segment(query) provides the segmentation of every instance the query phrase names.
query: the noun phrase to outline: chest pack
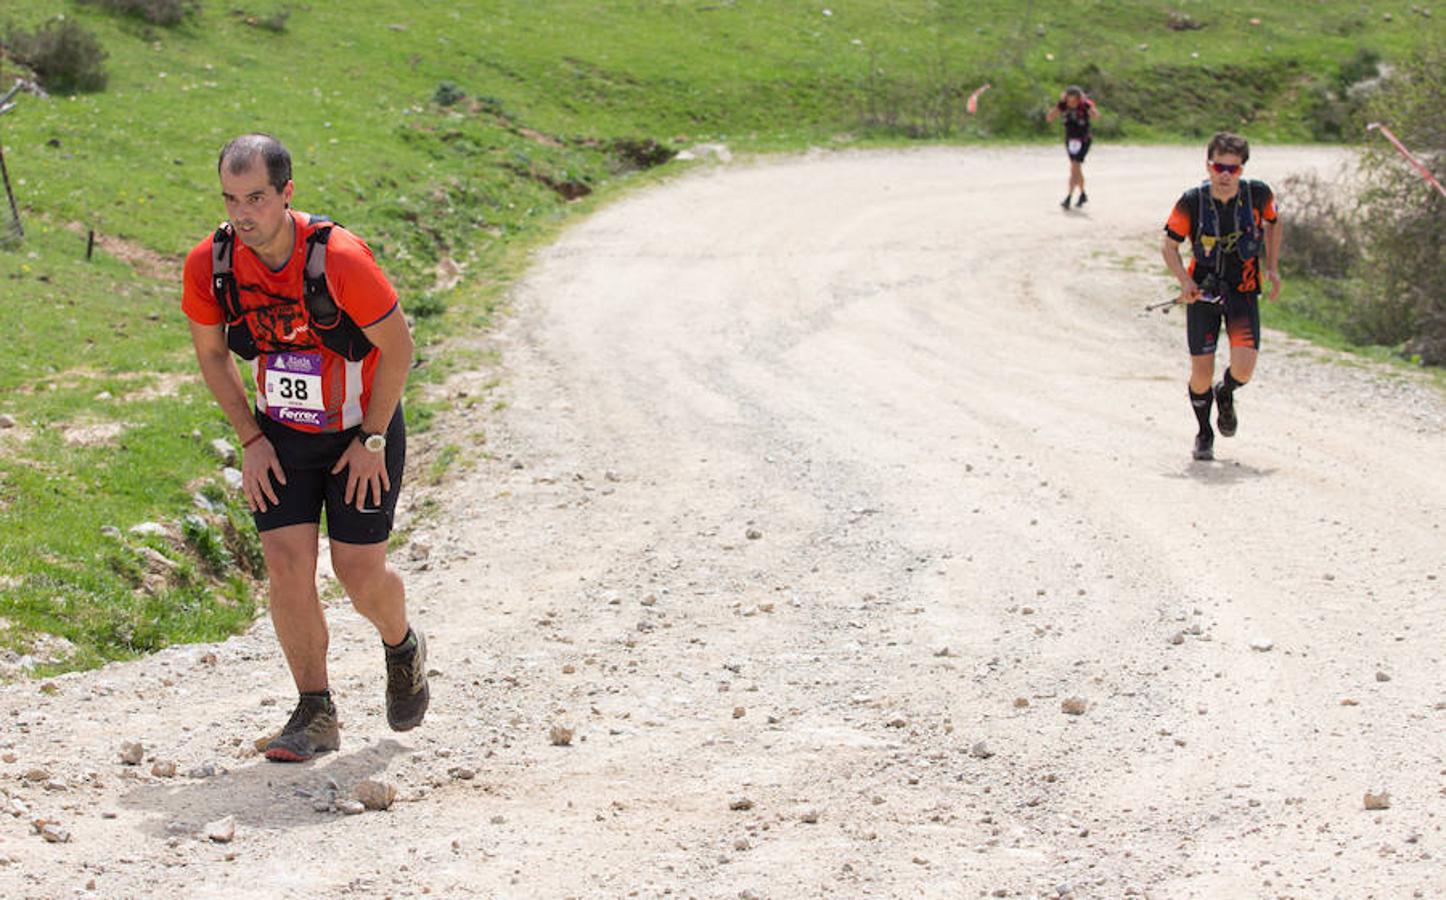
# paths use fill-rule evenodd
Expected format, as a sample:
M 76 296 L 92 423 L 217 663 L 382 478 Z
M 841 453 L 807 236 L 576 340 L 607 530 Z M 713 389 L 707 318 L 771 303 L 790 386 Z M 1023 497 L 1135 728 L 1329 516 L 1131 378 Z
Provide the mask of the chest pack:
M 1223 266 L 1225 257 L 1233 253 L 1242 261 L 1258 257 L 1261 249 L 1261 232 L 1255 221 L 1252 189 L 1250 181 L 1242 181 L 1235 199 L 1224 207 L 1233 210 L 1235 222 L 1226 223 L 1221 221 L 1222 210 L 1210 194 L 1208 179 L 1198 188 L 1197 207 L 1197 238 L 1192 241 L 1192 254 L 1199 263 L 1213 266 L 1218 272 Z
M 334 302 L 328 286 L 325 267 L 326 249 L 334 223 L 324 216 L 307 215 L 307 224 L 312 228 L 305 240 L 306 249 L 301 304 L 309 328 L 324 347 L 350 361 L 360 361 L 370 353 L 374 346 L 357 323 Z M 228 348 L 245 360 L 255 359 L 260 352 L 272 353 L 311 348 L 277 344 L 271 337 L 263 335 L 259 338 L 251 324 L 251 316 L 240 301 L 241 288 L 233 271 L 235 236 L 231 223 L 225 221 L 214 232 L 212 246 L 212 291 L 224 314 Z M 272 295 L 272 299 L 292 303 L 296 301 Z

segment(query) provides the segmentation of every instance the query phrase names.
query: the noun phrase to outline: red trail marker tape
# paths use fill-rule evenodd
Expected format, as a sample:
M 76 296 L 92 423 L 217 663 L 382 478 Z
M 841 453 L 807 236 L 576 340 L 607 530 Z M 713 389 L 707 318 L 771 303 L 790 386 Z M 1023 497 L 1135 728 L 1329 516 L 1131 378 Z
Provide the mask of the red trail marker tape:
M 1405 159 L 1412 164 L 1426 181 L 1446 198 L 1446 189 L 1427 167 L 1414 156 L 1409 151 L 1391 131 L 1388 127 L 1381 123 L 1370 123 L 1367 127 L 1368 131 L 1379 130 L 1394 146 Z

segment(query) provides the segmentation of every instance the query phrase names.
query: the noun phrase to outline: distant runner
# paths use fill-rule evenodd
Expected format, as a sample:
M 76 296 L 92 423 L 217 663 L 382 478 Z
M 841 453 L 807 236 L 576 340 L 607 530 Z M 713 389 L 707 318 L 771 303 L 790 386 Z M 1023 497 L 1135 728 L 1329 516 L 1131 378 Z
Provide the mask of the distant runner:
M 269 760 L 296 762 L 339 747 L 339 728 L 327 673 L 328 630 L 316 588 L 319 522 L 325 508 L 334 571 L 356 609 L 376 626 L 385 647 L 387 718 L 393 730 L 405 731 L 420 724 L 429 704 L 425 641 L 408 623 L 402 577 L 387 564 L 386 552 L 405 461 L 405 426 L 400 401 L 412 360 L 413 342 L 395 292 L 362 240 L 331 221 L 292 210 L 291 158 L 283 144 L 267 134 L 246 134 L 225 145 L 218 160 L 219 182 L 228 220 L 191 250 L 184 263 L 183 303 L 203 377 L 236 432 L 242 449 L 242 486 L 259 532 L 269 577 L 270 615 L 300 696 L 287 724 L 264 750 Z M 230 356 L 233 352 L 250 362 L 255 398 L 254 409 Z
M 1242 179 L 1244 167 L 1249 158 L 1249 145 L 1244 137 L 1221 131 L 1207 144 L 1207 181 L 1181 195 L 1167 221 L 1162 246 L 1163 259 L 1182 287 L 1179 302 L 1187 304 L 1187 337 L 1191 362 L 1189 394 L 1199 428 L 1194 444 L 1194 459 L 1212 460 L 1214 435 L 1210 422 L 1212 400 L 1218 407 L 1218 425 L 1221 436 L 1233 436 L 1238 428 L 1233 393 L 1251 379 L 1260 347 L 1260 253 L 1264 253 L 1264 277 L 1271 282 L 1270 302 L 1279 296 L 1281 285 L 1278 267 L 1281 232 L 1272 190 L 1265 182 Z M 1230 340 L 1230 358 L 1222 380 L 1212 386 L 1216 348 L 1223 319 Z M 1182 261 L 1179 245 L 1188 238 L 1192 244 L 1192 257 L 1188 270 Z
M 1051 123 L 1063 114 L 1064 120 L 1066 149 L 1070 162 L 1069 191 L 1060 206 L 1069 210 L 1074 192 L 1078 188 L 1079 196 L 1075 207 L 1083 206 L 1088 200 L 1082 166 L 1091 145 L 1091 122 L 1100 115 L 1099 110 L 1079 86 L 1071 85 L 1065 90 L 1057 104 L 1046 113 L 1046 120 Z

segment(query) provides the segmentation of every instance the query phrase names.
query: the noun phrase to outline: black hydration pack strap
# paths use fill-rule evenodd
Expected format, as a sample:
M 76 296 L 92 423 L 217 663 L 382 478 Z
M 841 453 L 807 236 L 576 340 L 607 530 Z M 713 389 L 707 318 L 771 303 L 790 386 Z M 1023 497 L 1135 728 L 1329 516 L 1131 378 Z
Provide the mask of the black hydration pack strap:
M 325 216 L 309 216 L 308 224 L 314 226 L 306 241 L 306 258 L 303 276 L 303 306 L 317 336 L 325 347 L 351 361 L 360 361 L 374 348 L 360 327 L 333 300 L 326 279 L 326 249 L 334 224 Z M 245 312 L 240 301 L 240 289 L 233 270 L 235 235 L 229 222 L 224 222 L 215 230 L 212 246 L 212 288 L 216 301 L 223 311 L 228 347 L 243 359 L 255 359 L 259 351 L 255 338 L 246 322 Z

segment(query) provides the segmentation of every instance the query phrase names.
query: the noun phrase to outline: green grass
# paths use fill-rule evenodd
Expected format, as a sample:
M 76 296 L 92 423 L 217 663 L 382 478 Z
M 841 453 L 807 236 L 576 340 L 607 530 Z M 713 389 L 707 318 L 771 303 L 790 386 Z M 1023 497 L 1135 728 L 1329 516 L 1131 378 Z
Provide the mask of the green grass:
M 577 217 L 679 166 L 645 170 L 649 151 L 716 139 L 744 151 L 897 144 L 922 138 L 963 141 L 1057 139 L 1042 114 L 1064 83 L 1079 81 L 1102 103 L 1104 137 L 1142 141 L 1190 140 L 1225 125 L 1260 141 L 1310 139 L 1343 110 L 1340 87 L 1365 75 L 1362 52 L 1390 60 L 1443 36 L 1442 26 L 1405 3 L 1322 0 L 1228 8 L 1186 0 L 769 2 L 732 0 L 490 2 L 455 4 L 206 2 L 176 27 L 158 27 L 75 2 L 8 0 L 0 27 L 33 28 L 60 10 L 97 34 L 108 54 L 106 91 L 43 101 L 23 94 L 0 130 L 28 233 L 22 246 L 0 249 L 0 330 L 11 339 L 0 359 L 0 409 L 21 423 L 0 435 L 0 631 L 0 644 L 23 653 L 40 631 L 63 635 L 78 648 L 46 671 L 93 665 L 175 642 L 220 637 L 254 616 L 255 538 L 235 497 L 226 498 L 208 442 L 230 431 L 198 378 L 178 300 L 178 277 L 150 277 L 102 251 L 85 260 L 83 230 L 93 228 L 172 266 L 222 218 L 214 157 L 226 138 L 256 128 L 280 135 L 295 155 L 298 208 L 329 214 L 366 238 L 401 292 L 418 337 L 419 361 L 406 398 L 410 427 L 419 434 L 453 406 L 433 386 L 480 361 L 472 337 L 490 329 L 532 251 Z M 429 477 L 440 478 L 483 451 L 452 441 L 431 462 Z M 197 489 L 223 503 L 183 535 Z M 147 574 L 144 546 L 177 562 L 163 584 Z M 176 538 L 136 538 L 127 529 L 143 520 L 169 523 Z M 961 114 L 964 97 L 985 80 L 994 84 L 974 119 Z M 84 425 L 122 429 L 100 444 L 72 442 Z M 1205 27 L 1177 32 L 1166 25 L 1171 11 L 1187 12 Z M 467 398 L 480 435 L 494 398 Z M 465 272 L 455 287 L 440 286 L 436 269 L 442 261 Z

